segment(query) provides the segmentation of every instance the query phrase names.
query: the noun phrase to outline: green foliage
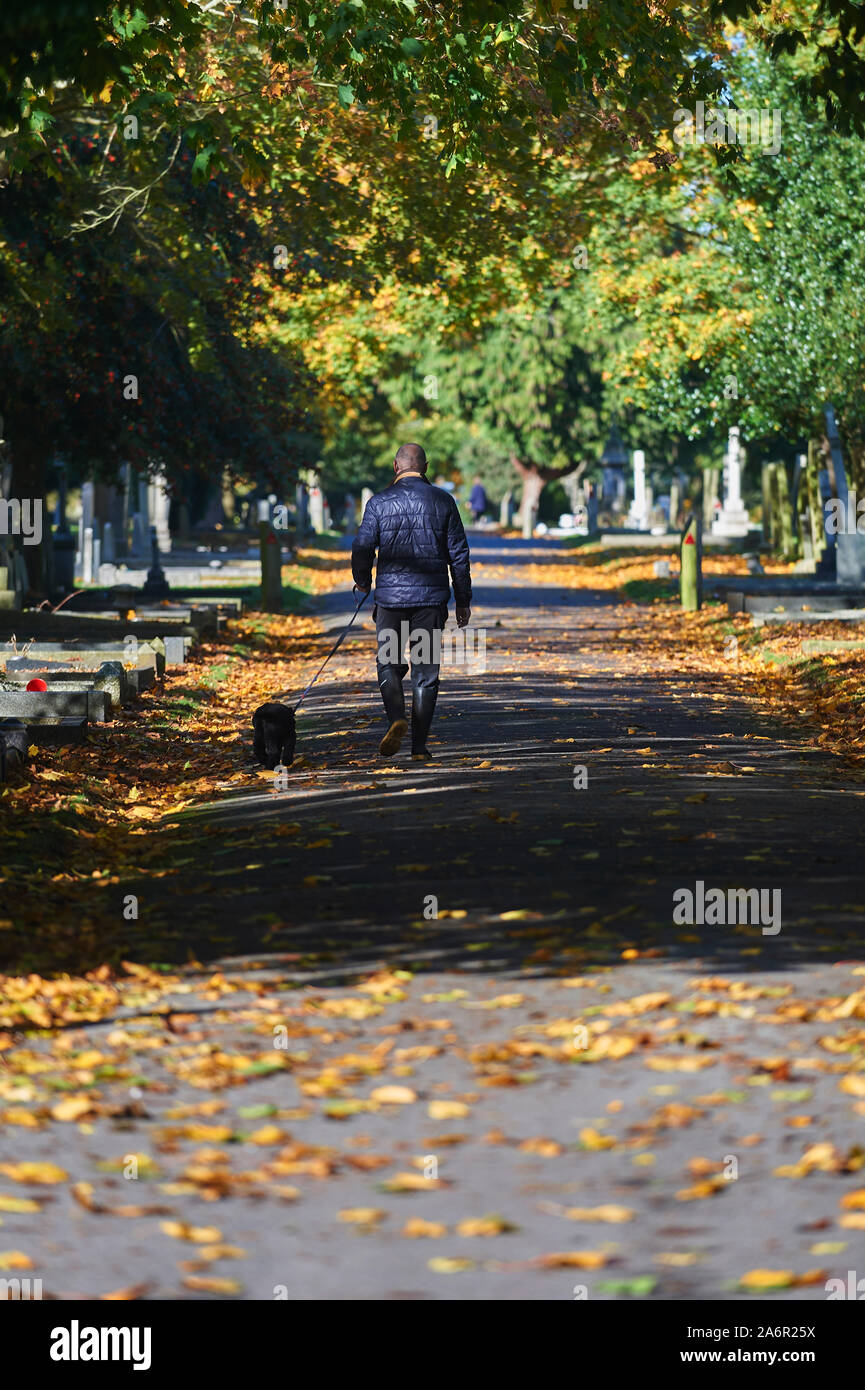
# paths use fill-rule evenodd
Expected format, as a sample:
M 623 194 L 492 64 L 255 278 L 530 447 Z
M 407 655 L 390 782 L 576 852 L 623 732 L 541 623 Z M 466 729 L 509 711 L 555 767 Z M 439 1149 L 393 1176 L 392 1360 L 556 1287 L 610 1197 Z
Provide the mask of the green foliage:
M 822 407 L 828 399 L 836 404 L 847 446 L 858 460 L 865 445 L 865 328 L 860 304 L 865 260 L 862 236 L 865 147 L 859 138 L 838 134 L 815 108 L 801 107 L 795 73 L 746 47 L 736 58 L 732 94 L 739 108 L 779 112 L 781 147 L 775 155 L 750 145 L 735 166 L 719 168 L 708 147 L 685 148 L 679 165 L 658 175 L 636 162 L 631 174 L 614 179 L 610 192 L 620 209 L 625 229 L 600 225 L 590 244 L 599 317 L 617 346 L 610 363 L 612 395 L 625 408 L 637 408 L 692 440 L 719 435 L 736 422 L 750 442 L 776 438 L 793 445 L 823 431 Z
M 78 179 L 52 181 L 22 173 L 0 191 L 0 408 L 17 466 L 22 442 L 45 459 L 56 450 L 77 466 L 110 478 L 124 460 L 144 469 L 162 462 L 175 483 L 191 472 L 218 477 L 223 470 L 273 483 L 314 457 L 317 447 L 311 387 L 301 365 L 256 335 L 255 327 L 265 295 L 259 280 L 261 265 L 270 255 L 244 196 L 220 181 L 198 188 L 191 178 L 192 152 L 164 139 L 140 152 L 118 142 L 101 145 L 73 127 L 56 150 Z M 105 184 L 158 169 L 165 169 L 139 216 L 101 217 L 97 202 Z M 83 217 L 91 228 L 72 238 L 67 228 Z M 86 209 L 93 194 L 98 207 Z

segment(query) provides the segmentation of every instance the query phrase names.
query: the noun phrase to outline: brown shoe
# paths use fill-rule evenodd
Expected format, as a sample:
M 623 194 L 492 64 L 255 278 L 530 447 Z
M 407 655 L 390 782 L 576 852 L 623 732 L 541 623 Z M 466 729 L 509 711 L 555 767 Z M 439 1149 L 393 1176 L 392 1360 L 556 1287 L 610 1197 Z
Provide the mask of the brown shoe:
M 379 753 L 383 756 L 390 756 L 396 753 L 408 731 L 407 721 L 403 718 L 399 718 L 393 721 L 379 746 Z

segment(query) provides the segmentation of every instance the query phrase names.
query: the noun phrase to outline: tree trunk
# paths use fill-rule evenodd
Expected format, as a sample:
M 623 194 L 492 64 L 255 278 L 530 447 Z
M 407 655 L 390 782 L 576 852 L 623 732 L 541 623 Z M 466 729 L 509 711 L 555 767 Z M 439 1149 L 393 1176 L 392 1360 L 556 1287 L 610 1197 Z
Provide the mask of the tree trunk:
M 541 469 L 536 466 L 528 466 L 512 456 L 511 461 L 521 480 L 521 497 L 516 520 L 525 535 L 532 521 L 532 516 L 536 517 L 538 505 L 546 482 Z
M 45 482 L 49 451 L 47 446 L 22 422 L 16 423 L 15 432 L 9 427 L 11 463 L 12 461 L 10 496 L 23 504 L 26 500 L 29 504 L 33 521 L 41 517 L 41 536 L 38 544 L 23 544 L 23 536 L 16 539 L 15 547 L 23 556 L 27 572 L 29 587 L 28 599 L 40 599 L 46 597 L 52 571 L 50 548 L 52 544 L 51 523 L 45 504 Z
M 520 504 L 516 519 L 524 534 L 530 536 L 532 515 L 536 518 L 541 496 L 547 482 L 566 477 L 573 477 L 575 487 L 588 467 L 588 461 L 583 461 L 576 466 L 568 465 L 564 468 L 558 469 L 534 465 L 527 465 L 512 455 L 510 461 L 520 478 L 522 486 Z

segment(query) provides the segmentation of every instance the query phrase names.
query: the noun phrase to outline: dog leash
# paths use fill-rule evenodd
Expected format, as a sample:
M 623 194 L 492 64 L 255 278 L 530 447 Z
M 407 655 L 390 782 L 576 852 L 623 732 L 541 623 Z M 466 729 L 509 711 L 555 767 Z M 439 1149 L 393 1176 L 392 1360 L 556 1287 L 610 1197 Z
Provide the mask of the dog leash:
M 368 590 L 357 605 L 354 613 L 335 644 L 327 655 L 313 678 L 302 693 L 294 707 L 295 712 L 297 711 L 329 661 L 338 649 L 347 635 L 359 612 L 369 594 L 370 590 Z

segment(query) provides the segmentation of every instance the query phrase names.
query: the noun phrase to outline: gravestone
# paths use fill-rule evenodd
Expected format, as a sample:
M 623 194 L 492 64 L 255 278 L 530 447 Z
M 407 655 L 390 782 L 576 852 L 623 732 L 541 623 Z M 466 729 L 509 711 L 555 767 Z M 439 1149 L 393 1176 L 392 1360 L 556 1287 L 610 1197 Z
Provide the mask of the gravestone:
M 633 453 L 634 487 L 634 497 L 630 510 L 628 520 L 630 524 L 640 530 L 648 530 L 649 503 L 646 484 L 645 459 L 644 451 L 636 449 Z
M 809 441 L 804 482 L 815 570 L 819 569 L 826 547 L 826 538 L 823 515 L 823 504 L 820 486 L 820 472 L 818 458 L 818 443 L 813 439 Z
M 283 599 L 281 576 L 281 546 L 279 538 L 267 520 L 261 520 L 259 529 L 260 544 L 262 607 L 264 611 L 277 613 L 282 611 Z
M 157 529 L 154 524 L 151 528 L 151 566 L 148 572 L 147 579 L 142 588 L 143 596 L 155 599 L 161 599 L 167 597 L 170 593 L 170 587 L 160 561 Z
M 296 486 L 295 498 L 296 520 L 296 535 L 299 540 L 306 536 L 309 529 L 309 517 L 307 489 L 303 483 L 299 482 Z
M 130 532 L 134 507 L 132 494 L 133 480 L 133 474 L 132 465 L 128 462 L 121 464 L 120 473 L 120 502 L 115 539 L 116 555 L 121 558 L 125 558 L 129 554 Z
M 83 532 L 83 539 L 79 577 L 83 584 L 88 585 L 93 582 L 93 552 L 94 534 L 92 526 L 87 526 Z
M 833 499 L 833 488 L 828 469 L 820 469 L 817 474 L 821 508 L 821 528 L 826 541 L 816 572 L 819 577 L 837 577 L 837 535 L 829 528 L 830 506 Z
M 513 523 L 514 509 L 514 502 L 513 493 L 509 490 L 503 496 L 500 506 L 500 526 L 505 529 L 510 529 Z
M 145 518 L 140 512 L 134 512 L 132 519 L 132 532 L 130 546 L 130 558 L 142 558 L 147 554 Z
M 851 493 L 847 481 L 834 409 L 831 404 L 826 404 L 824 411 L 827 434 L 835 476 L 835 490 L 837 498 L 842 504 L 843 529 L 838 532 L 836 538 L 836 572 L 838 583 L 859 586 L 865 578 L 865 536 L 860 536 L 857 531 L 855 492 Z
M 796 457 L 794 464 L 791 492 L 791 511 L 795 533 L 798 534 L 798 519 L 801 511 L 800 502 L 800 494 L 804 485 L 805 472 L 807 459 L 805 454 L 800 453 Z
M 325 529 L 324 497 L 320 487 L 316 483 L 309 488 L 309 516 L 312 529 L 316 534 L 321 534 Z
M 356 500 L 353 494 L 350 493 L 345 496 L 344 506 L 343 521 L 344 531 L 346 535 L 354 535 L 357 523 L 356 516 Z
M 732 426 L 728 432 L 728 448 L 725 460 L 724 480 L 725 484 L 724 497 L 722 508 L 712 527 L 714 534 L 731 538 L 747 536 L 750 526 L 750 522 L 741 497 L 742 456 L 740 442 L 740 434 L 738 426 Z
M 87 481 L 82 484 L 81 491 L 81 519 L 80 528 L 82 533 L 87 527 L 92 527 L 95 514 L 95 484 L 91 481 Z
M 761 484 L 763 541 L 768 545 L 772 540 L 772 463 L 763 463 L 759 485 Z
M 677 526 L 680 508 L 680 486 L 677 479 L 673 479 L 670 486 L 669 503 L 669 524 L 674 530 Z
M 365 513 L 366 507 L 374 494 L 371 488 L 366 487 L 362 489 L 361 498 L 361 517 Z
M 0 781 L 14 781 L 21 775 L 26 764 L 29 744 L 27 727 L 21 720 L 13 718 L 2 718 L 0 722 Z
M 85 540 L 88 529 L 92 532 L 94 513 L 94 483 L 87 481 L 81 485 L 81 513 L 78 525 L 75 565 L 75 576 L 79 581 L 90 582 L 84 579 L 85 559 Z M 91 550 L 91 575 L 92 573 L 92 548 Z
M 12 556 L 11 551 L 0 546 L 0 611 L 16 611 L 20 606 L 19 597 L 14 582 Z
M 167 491 L 167 482 L 165 473 L 160 470 L 152 479 L 149 489 L 149 511 L 151 528 L 155 528 L 158 548 L 161 553 L 170 553 L 172 544 L 169 527 L 170 498 Z
M 703 470 L 703 526 L 707 529 L 711 528 L 715 519 L 718 500 L 718 489 L 719 469 L 712 467 Z
M 69 528 L 66 511 L 68 486 L 67 469 L 61 462 L 57 465 L 58 489 L 58 499 L 54 534 L 52 540 L 54 556 L 54 586 L 56 591 L 64 594 L 70 592 L 74 588 L 76 542 Z
M 775 473 L 778 502 L 778 510 L 780 529 L 780 545 L 781 553 L 785 559 L 791 559 L 794 553 L 793 516 L 786 466 L 783 462 L 778 462 Z

